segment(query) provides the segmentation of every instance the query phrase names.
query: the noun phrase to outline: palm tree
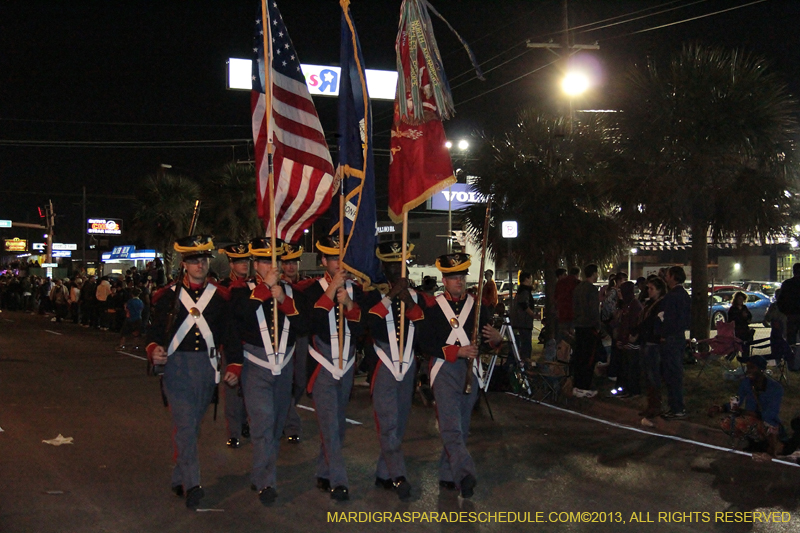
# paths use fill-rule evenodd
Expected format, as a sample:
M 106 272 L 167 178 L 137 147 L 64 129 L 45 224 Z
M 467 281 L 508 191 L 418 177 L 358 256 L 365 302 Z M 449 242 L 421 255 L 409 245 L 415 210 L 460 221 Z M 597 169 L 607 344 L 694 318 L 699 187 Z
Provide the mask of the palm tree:
M 598 177 L 605 169 L 614 149 L 612 132 L 598 115 L 590 115 L 570 125 L 568 118 L 548 116 L 533 109 L 521 112 L 516 126 L 499 139 L 482 136 L 476 162 L 469 171 L 478 177 L 474 185 L 477 191 L 493 198 L 492 222 L 488 242 L 488 251 L 497 259 L 506 259 L 506 242 L 499 233 L 500 221 L 509 219 L 517 221 L 520 237 L 514 244 L 514 254 L 521 268 L 532 271 L 544 270 L 546 301 L 545 315 L 555 317 L 555 271 L 561 260 L 577 263 L 603 260 L 613 256 L 619 251 L 623 234 L 618 223 L 608 212 L 608 207 L 599 193 Z M 474 240 L 481 241 L 486 208 L 477 204 L 466 211 L 466 227 Z
M 792 136 L 797 132 L 794 116 L 795 104 L 777 75 L 770 71 L 765 61 L 755 56 L 714 47 L 687 45 L 662 70 L 652 61 L 630 72 L 620 120 L 622 158 L 612 174 L 614 178 L 610 191 L 619 207 L 619 218 L 650 230 L 675 237 L 688 230 L 692 239 L 692 335 L 701 338 L 708 335 L 707 292 L 708 238 L 766 238 L 782 232 L 789 225 L 795 189 Z
M 232 163 L 225 166 L 213 173 L 203 185 L 203 207 L 201 220 L 217 238 L 226 237 L 231 240 L 243 242 L 260 235 L 264 235 L 264 227 L 257 215 L 256 202 L 256 179 L 254 167 L 249 165 L 240 165 Z
M 164 254 L 165 273 L 171 273 L 173 244 L 174 240 L 188 234 L 195 203 L 200 197 L 200 189 L 194 181 L 184 176 L 164 172 L 146 177 L 141 191 L 137 196 L 132 228 L 135 236 Z

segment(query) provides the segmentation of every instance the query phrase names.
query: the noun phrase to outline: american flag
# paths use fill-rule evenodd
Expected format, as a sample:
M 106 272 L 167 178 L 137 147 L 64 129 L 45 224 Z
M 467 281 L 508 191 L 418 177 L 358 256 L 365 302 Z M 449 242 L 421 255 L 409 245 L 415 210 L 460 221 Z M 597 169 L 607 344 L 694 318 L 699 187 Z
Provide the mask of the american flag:
M 267 145 L 270 138 L 274 145 L 273 163 L 275 186 L 276 236 L 288 242 L 296 242 L 302 234 L 329 206 L 334 191 L 334 167 L 319 119 L 307 87 L 296 52 L 275 2 L 267 0 L 268 25 L 265 31 L 261 16 L 257 16 L 253 50 L 257 59 L 253 62 L 253 89 L 251 98 L 252 122 L 256 161 L 258 213 L 270 234 L 271 209 L 268 186 L 269 172 Z M 266 57 L 270 57 L 270 87 L 266 87 L 265 72 L 264 30 L 271 45 Z M 265 89 L 271 89 L 272 108 L 269 123 L 265 120 L 266 106 Z

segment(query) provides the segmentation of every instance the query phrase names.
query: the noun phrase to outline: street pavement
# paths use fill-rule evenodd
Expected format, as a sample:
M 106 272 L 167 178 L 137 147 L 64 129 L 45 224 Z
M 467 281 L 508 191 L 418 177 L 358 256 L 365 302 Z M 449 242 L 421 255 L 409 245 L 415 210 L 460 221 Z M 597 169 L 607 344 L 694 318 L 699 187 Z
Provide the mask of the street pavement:
M 277 502 L 264 508 L 249 487 L 250 443 L 237 450 L 227 448 L 222 404 L 215 423 L 210 408 L 202 426 L 200 441 L 202 476 L 206 494 L 201 511 L 190 511 L 169 490 L 172 454 L 169 413 L 161 403 L 157 379 L 146 376 L 142 351 L 115 352 L 116 335 L 26 314 L 0 312 L 0 367 L 2 376 L 0 422 L 0 528 L 1 532 L 154 531 L 162 532 L 335 531 L 428 532 L 528 531 L 581 532 L 651 531 L 800 532 L 800 468 L 774 463 L 756 463 L 750 458 L 621 426 L 635 423 L 635 415 L 591 400 L 574 400 L 568 407 L 579 415 L 500 393 L 489 393 L 494 422 L 483 403 L 475 414 L 468 444 L 480 474 L 474 498 L 468 501 L 438 487 L 437 464 L 441 448 L 433 408 L 415 402 L 404 445 L 412 490 L 411 500 L 401 503 L 394 493 L 374 487 L 374 469 L 379 449 L 367 386 L 356 386 L 348 410 L 349 424 L 344 451 L 350 480 L 351 502 L 336 503 L 315 488 L 314 467 L 319 448 L 314 412 L 301 409 L 305 435 L 301 444 L 281 443 Z M 725 440 L 689 422 L 661 422 L 655 430 L 725 444 Z M 73 443 L 55 447 L 41 442 L 59 435 L 74 438 Z M 314 407 L 307 397 L 302 404 Z

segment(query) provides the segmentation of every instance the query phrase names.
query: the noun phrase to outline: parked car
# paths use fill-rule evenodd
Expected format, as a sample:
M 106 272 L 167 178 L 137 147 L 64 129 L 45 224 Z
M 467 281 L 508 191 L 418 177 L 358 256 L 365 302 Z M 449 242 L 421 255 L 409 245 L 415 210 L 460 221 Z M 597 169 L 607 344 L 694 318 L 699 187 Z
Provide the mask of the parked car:
M 731 291 L 744 290 L 743 286 L 737 285 L 714 285 L 713 287 L 709 285 L 709 293 L 715 293 L 721 291 Z
M 712 329 L 716 329 L 716 324 L 720 322 L 726 322 L 728 319 L 728 312 L 731 306 L 731 302 L 734 295 L 737 291 L 728 290 L 730 291 L 718 291 L 709 296 L 709 315 Z M 745 305 L 749 310 L 752 315 L 752 324 L 756 324 L 761 323 L 768 326 L 765 320 L 765 315 L 771 303 L 771 299 L 763 293 L 747 291 L 741 291 L 746 293 L 747 298 Z
M 774 298 L 775 291 L 781 287 L 781 282 L 761 281 L 748 281 L 743 284 L 743 290 L 762 293 L 771 298 Z

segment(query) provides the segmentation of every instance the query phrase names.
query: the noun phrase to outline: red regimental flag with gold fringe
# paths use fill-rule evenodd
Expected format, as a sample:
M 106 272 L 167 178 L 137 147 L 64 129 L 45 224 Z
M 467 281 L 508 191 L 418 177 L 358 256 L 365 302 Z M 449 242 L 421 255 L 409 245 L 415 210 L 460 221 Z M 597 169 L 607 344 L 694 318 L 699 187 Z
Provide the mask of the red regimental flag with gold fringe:
M 448 149 L 445 145 L 446 139 L 442 121 L 453 116 L 454 110 L 452 98 L 433 31 L 428 9 L 441 18 L 427 0 L 402 0 L 399 28 L 395 46 L 397 57 L 398 81 L 390 146 L 391 154 L 389 173 L 389 214 L 394 222 L 401 222 L 405 213 L 416 207 L 441 190 L 456 182 Z M 483 79 L 479 69 L 466 43 L 456 34 L 469 53 L 479 78 Z

